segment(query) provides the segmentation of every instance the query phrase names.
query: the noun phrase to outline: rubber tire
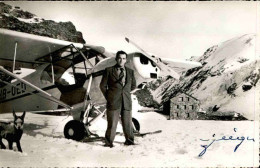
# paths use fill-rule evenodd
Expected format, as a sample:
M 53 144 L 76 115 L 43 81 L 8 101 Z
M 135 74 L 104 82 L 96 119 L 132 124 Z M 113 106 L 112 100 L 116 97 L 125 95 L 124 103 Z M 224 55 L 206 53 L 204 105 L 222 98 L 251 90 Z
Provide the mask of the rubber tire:
M 140 130 L 140 124 L 138 120 L 134 118 L 132 118 L 132 122 L 135 130 L 139 132 Z
M 72 120 L 70 121 L 65 125 L 64 130 L 64 134 L 65 138 L 74 140 L 79 141 L 83 139 L 85 135 L 85 128 L 83 123 L 77 120 Z M 74 132 L 74 134 L 72 135 L 69 134 L 70 129 L 72 129 Z

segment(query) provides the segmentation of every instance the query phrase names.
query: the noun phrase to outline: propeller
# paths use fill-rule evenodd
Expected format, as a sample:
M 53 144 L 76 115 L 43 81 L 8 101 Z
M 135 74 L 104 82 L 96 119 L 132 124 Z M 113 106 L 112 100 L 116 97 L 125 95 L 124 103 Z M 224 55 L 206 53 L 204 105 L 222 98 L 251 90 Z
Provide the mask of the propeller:
M 132 41 L 129 38 L 125 37 L 125 39 L 128 43 L 133 45 L 134 46 L 144 55 L 152 61 L 159 67 L 162 72 L 164 72 L 164 75 L 168 75 L 173 77 L 178 80 L 179 80 L 180 76 L 180 75 L 171 68 L 164 63 L 160 61 L 162 60 L 157 58 L 156 58 L 152 56 Z

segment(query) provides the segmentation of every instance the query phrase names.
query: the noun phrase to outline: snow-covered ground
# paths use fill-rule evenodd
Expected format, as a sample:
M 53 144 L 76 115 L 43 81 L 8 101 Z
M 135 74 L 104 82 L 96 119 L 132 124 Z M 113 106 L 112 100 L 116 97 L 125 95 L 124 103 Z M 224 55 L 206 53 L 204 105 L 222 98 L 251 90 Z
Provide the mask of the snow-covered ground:
M 228 166 L 236 167 L 241 166 L 250 167 L 254 167 L 258 166 L 259 158 L 259 124 L 255 121 L 207 121 L 167 120 L 167 117 L 154 112 L 147 113 L 139 113 L 135 115 L 141 124 L 141 132 L 149 132 L 158 130 L 162 130 L 162 133 L 147 135 L 143 137 L 136 137 L 135 142 L 139 145 L 131 146 L 124 146 L 124 138 L 120 124 L 117 131 L 122 132 L 115 137 L 114 148 L 103 147 L 103 143 L 100 139 L 93 142 L 78 142 L 71 140 L 65 139 L 63 135 L 63 128 L 67 121 L 72 118 L 65 116 L 51 116 L 27 113 L 25 119 L 24 134 L 21 140 L 21 145 L 24 152 L 20 153 L 15 151 L 5 150 L 0 150 L 0 166 L 13 166 L 17 167 L 39 166 L 43 167 L 48 166 L 68 167 L 75 166 L 92 166 L 142 167 L 173 167 L 178 166 L 182 167 L 186 166 L 193 167 L 219 167 Z M 200 145 L 206 145 L 211 143 L 213 138 L 213 134 L 215 134 L 214 138 L 219 139 L 223 136 L 246 137 L 254 138 L 255 142 L 246 139 L 234 153 L 234 148 L 242 141 L 236 140 L 218 141 L 213 143 L 202 157 L 197 156 L 205 149 Z M 102 137 L 105 135 L 106 123 L 105 119 L 101 119 L 90 128 L 90 130 Z M 12 114 L 1 114 L 0 119 L 12 120 Z M 211 141 L 201 141 L 200 139 L 209 140 Z M 5 145 L 8 142 L 4 140 Z M 233 129 L 236 128 L 236 133 Z

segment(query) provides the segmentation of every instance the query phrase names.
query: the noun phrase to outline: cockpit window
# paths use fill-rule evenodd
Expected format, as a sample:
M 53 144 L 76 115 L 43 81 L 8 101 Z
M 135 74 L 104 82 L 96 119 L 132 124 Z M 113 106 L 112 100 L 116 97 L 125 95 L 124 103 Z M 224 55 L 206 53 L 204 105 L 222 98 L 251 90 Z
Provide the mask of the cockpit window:
M 76 83 L 75 80 L 75 78 L 73 74 L 72 68 L 69 68 L 69 69 L 65 71 L 61 77 L 59 82 L 61 83 L 59 84 L 66 85 L 72 85 Z

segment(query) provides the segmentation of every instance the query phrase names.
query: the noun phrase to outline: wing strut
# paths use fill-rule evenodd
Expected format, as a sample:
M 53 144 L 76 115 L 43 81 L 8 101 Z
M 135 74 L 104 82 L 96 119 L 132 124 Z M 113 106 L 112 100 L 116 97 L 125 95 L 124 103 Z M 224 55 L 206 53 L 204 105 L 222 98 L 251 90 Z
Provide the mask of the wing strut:
M 51 65 L 52 73 L 52 81 L 53 85 L 55 82 L 54 77 L 54 73 L 53 60 L 51 53 L 51 50 L 49 46 L 48 47 L 50 54 Z
M 15 70 L 15 63 L 16 59 L 17 47 L 17 43 L 16 41 L 15 46 L 14 58 L 13 65 L 13 73 Z
M 20 78 L 7 70 L 0 66 L 0 70 L 5 73 L 14 78 L 24 83 L 29 86 L 48 97 L 47 99 L 51 100 L 66 108 L 71 109 L 71 106 L 68 105 L 59 100 L 47 92 L 44 91 L 38 87 L 25 80 L 21 78 Z M 10 83 L 9 83 L 9 84 L 13 85 Z
M 84 102 L 85 102 L 84 105 L 84 110 L 86 109 L 87 105 L 87 101 L 86 101 L 90 96 L 90 90 L 92 82 L 92 77 L 93 79 L 92 75 L 92 71 L 90 74 L 90 76 L 89 80 L 86 94 Z M 83 53 L 82 51 L 78 49 L 72 44 L 70 45 L 77 50 L 82 56 L 90 65 L 92 68 L 91 68 L 92 70 L 94 66 Z M 86 65 L 84 60 L 85 74 L 87 77 Z
M 87 90 L 84 101 L 83 112 L 84 110 L 83 116 L 86 117 L 86 121 L 89 114 L 90 109 L 87 107 L 92 107 L 92 105 L 95 109 L 95 105 L 91 104 L 93 103 L 91 101 L 89 105 L 87 100 L 89 99 L 91 100 L 90 94 L 90 90 L 92 83 L 93 76 L 92 75 L 93 70 L 94 66 L 88 59 L 88 55 L 87 58 L 82 51 L 78 49 L 72 44 L 71 43 L 72 47 L 73 47 L 80 53 L 85 60 L 84 62 L 85 74 L 87 78 L 87 69 L 85 61 L 87 61 L 91 67 L 91 70 L 89 79 L 88 83 Z M 85 120 L 84 118 L 83 120 Z
M 93 69 L 94 66 L 93 65 L 83 53 L 82 51 L 77 48 L 72 44 L 70 45 L 77 50 L 82 56 L 91 66 Z

